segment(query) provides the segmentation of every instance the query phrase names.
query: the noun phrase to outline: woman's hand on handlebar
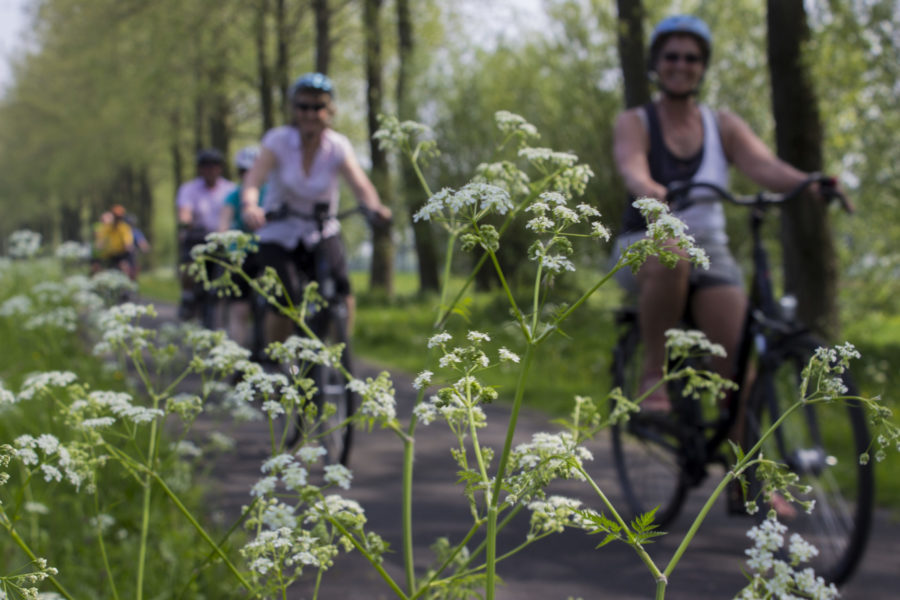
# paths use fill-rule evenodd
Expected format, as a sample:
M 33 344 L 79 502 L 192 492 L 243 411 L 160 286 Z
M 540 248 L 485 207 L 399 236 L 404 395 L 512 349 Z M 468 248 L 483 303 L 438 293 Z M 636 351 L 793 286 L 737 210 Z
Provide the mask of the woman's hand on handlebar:
M 383 204 L 379 203 L 376 207 L 364 209 L 368 220 L 369 220 L 370 224 L 375 226 L 389 224 L 392 220 L 392 212 L 390 208 Z
M 819 176 L 818 181 L 812 185 L 811 191 L 828 203 L 831 199 L 837 199 L 845 211 L 851 215 L 855 211 L 855 207 L 846 194 L 838 178 L 833 176 Z
M 242 207 L 241 215 L 244 222 L 251 230 L 257 230 L 265 223 L 266 219 L 264 210 L 258 205 L 251 205 Z

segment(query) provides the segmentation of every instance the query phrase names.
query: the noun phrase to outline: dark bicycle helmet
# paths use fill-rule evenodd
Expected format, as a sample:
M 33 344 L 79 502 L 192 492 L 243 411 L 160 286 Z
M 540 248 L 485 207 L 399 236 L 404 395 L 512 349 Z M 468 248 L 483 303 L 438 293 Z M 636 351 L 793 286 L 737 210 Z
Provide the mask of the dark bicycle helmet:
M 311 72 L 302 75 L 295 80 L 291 87 L 291 98 L 299 91 L 308 91 L 318 93 L 326 93 L 334 97 L 334 88 L 331 79 L 327 76 L 321 73 L 315 72 Z
M 197 166 L 212 165 L 224 165 L 224 158 L 221 152 L 214 148 L 206 148 L 197 152 L 196 161 Z
M 665 38 L 672 34 L 684 34 L 691 35 L 699 41 L 704 57 L 704 62 L 708 64 L 712 48 L 712 35 L 708 26 L 702 19 L 691 15 L 674 15 L 664 19 L 658 23 L 651 34 L 649 48 L 649 70 L 654 70 L 658 52 Z

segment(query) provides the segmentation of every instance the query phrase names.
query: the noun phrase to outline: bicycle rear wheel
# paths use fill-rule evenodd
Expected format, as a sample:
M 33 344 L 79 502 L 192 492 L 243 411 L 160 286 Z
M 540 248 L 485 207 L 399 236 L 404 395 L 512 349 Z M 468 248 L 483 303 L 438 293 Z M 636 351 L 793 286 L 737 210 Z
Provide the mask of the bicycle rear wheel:
M 656 509 L 655 521 L 663 527 L 676 517 L 684 502 L 687 486 L 681 464 L 681 442 L 676 423 L 671 418 L 633 415 L 628 423 L 613 426 L 611 436 L 614 463 L 625 502 L 632 518 Z M 621 388 L 626 397 L 633 399 L 637 397 L 638 387 L 642 371 L 643 351 L 636 323 L 631 323 L 621 337 L 614 352 L 613 367 L 613 385 Z
M 355 395 L 347 386 L 348 380 L 336 366 L 317 365 L 314 370 L 314 377 L 318 390 L 316 401 L 321 413 L 326 403 L 332 405 L 335 409 L 333 414 L 322 423 L 321 430 L 324 434 L 320 441 L 326 452 L 325 460 L 330 464 L 348 464 L 354 429 L 349 421 L 355 410 Z M 344 347 L 341 357 L 341 365 L 348 373 L 353 374 L 352 358 L 347 335 L 347 312 L 346 305 L 341 303 L 327 309 L 324 314 L 323 325 L 319 334 L 322 341 L 328 346 L 343 343 Z
M 782 518 L 791 533 L 797 533 L 819 549 L 819 555 L 810 562 L 816 573 L 839 585 L 850 576 L 862 557 L 870 530 L 873 505 L 874 477 L 871 465 L 861 465 L 857 457 L 868 448 L 870 438 L 863 409 L 857 404 L 836 403 L 805 404 L 789 416 L 762 448 L 764 456 L 781 461 L 799 476 L 801 486 L 809 486 L 810 492 L 797 495 L 802 500 L 816 500 L 811 514 L 794 505 L 797 515 Z M 819 345 L 814 338 L 804 337 L 792 341 L 774 355 L 764 357 L 759 375 L 753 387 L 752 404 L 758 433 L 767 430 L 798 398 L 802 371 Z M 858 391 L 848 372 L 843 379 L 849 395 L 858 395 Z

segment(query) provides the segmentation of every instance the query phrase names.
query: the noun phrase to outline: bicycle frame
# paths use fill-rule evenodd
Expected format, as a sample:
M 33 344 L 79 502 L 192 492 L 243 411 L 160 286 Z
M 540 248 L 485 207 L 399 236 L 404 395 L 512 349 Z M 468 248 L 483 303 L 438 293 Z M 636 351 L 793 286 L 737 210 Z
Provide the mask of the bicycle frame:
M 777 334 L 779 341 L 807 334 L 810 330 L 792 318 L 787 318 L 776 299 L 767 252 L 762 240 L 761 230 L 768 205 L 785 203 L 798 195 L 817 178 L 811 178 L 792 191 L 783 195 L 764 192 L 745 197 L 735 197 L 716 185 L 700 182 L 691 182 L 673 187 L 669 194 L 676 199 L 673 203 L 680 208 L 696 201 L 685 196 L 690 189 L 710 189 L 717 197 L 714 201 L 727 201 L 748 207 L 752 250 L 752 270 L 747 308 L 741 335 L 735 358 L 731 380 L 739 386 L 737 390 L 729 392 L 717 418 L 712 423 L 703 423 L 699 414 L 686 415 L 685 423 L 696 425 L 706 443 L 698 444 L 696 435 L 690 436 L 692 443 L 683 445 L 690 461 L 686 469 L 691 485 L 697 485 L 706 475 L 706 465 L 717 456 L 724 442 L 731 436 L 741 414 L 742 395 L 751 377 L 754 354 L 763 357 Z

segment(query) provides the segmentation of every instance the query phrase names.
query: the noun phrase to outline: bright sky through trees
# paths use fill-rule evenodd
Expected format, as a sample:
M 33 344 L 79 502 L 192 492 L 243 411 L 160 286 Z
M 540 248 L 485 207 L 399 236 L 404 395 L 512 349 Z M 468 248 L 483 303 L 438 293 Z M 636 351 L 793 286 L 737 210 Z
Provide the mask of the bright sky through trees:
M 10 57 L 20 45 L 22 33 L 26 23 L 25 16 L 22 10 L 28 0 L 0 0 L 0 90 L 5 89 L 9 83 L 9 79 L 11 75 L 9 63 Z

